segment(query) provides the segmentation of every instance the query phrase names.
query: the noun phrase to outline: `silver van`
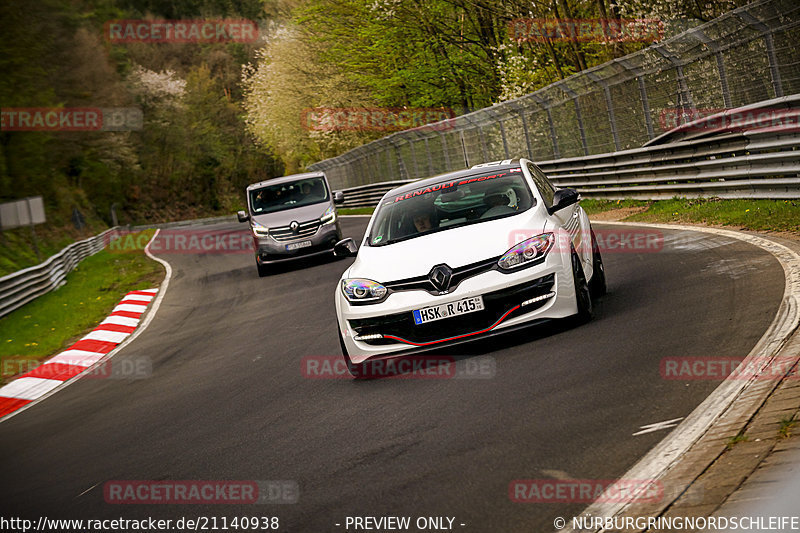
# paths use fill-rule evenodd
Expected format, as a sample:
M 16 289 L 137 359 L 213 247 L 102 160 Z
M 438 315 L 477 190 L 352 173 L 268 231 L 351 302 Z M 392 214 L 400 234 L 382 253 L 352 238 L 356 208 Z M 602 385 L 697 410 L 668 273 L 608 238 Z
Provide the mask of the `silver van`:
M 281 177 L 249 185 L 246 190 L 248 212 L 242 211 L 237 212 L 239 222 L 249 222 L 254 241 L 256 264 L 260 277 L 268 275 L 271 264 L 324 254 L 332 254 L 333 247 L 342 237 L 340 225 L 335 205 L 344 202 L 344 193 L 331 191 L 324 172 L 314 172 Z

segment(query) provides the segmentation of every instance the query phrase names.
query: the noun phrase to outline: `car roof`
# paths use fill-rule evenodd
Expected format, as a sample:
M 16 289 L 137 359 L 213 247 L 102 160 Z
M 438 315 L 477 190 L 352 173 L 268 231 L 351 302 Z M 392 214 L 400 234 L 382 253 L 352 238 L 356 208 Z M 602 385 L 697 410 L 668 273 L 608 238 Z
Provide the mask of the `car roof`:
M 509 159 L 476 165 L 470 168 L 441 174 L 428 178 L 421 179 L 398 187 L 387 192 L 385 196 L 397 195 L 414 191 L 427 186 L 451 179 L 457 179 L 465 177 L 484 174 L 488 171 L 497 170 L 506 170 L 514 168 L 519 168 L 521 159 Z
M 292 175 L 274 178 L 251 184 L 247 188 L 248 191 L 266 186 L 270 186 L 299 180 L 307 178 L 318 177 L 325 177 L 324 172 L 311 172 L 307 173 L 295 174 Z

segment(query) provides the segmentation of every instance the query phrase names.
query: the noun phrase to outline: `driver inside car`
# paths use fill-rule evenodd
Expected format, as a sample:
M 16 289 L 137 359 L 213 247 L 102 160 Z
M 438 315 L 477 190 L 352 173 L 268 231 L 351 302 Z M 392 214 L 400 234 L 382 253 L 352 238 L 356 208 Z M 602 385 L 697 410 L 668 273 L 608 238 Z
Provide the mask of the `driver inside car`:
M 480 218 L 488 218 L 507 214 L 516 211 L 511 207 L 509 205 L 511 201 L 506 188 L 496 188 L 487 191 L 484 196 L 484 203 L 489 206 L 489 209 L 482 214 Z

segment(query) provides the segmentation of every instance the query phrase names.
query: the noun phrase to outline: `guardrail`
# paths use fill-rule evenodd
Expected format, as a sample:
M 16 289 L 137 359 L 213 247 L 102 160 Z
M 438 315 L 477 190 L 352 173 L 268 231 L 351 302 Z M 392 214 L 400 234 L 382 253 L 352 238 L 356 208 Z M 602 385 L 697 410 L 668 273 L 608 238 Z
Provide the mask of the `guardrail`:
M 800 198 L 800 95 L 793 95 L 747 106 L 694 121 L 655 139 L 645 147 L 604 154 L 536 162 L 557 186 L 574 188 L 587 197 L 614 199 L 655 199 L 711 196 L 723 198 Z M 391 189 L 413 179 L 360 186 L 344 190 L 346 207 L 372 207 Z M 725 123 L 724 127 L 708 128 L 708 124 Z M 773 121 L 782 121 L 781 125 L 773 126 Z
M 774 127 L 759 125 L 745 120 L 741 126 L 709 130 L 705 124 L 723 120 L 730 111 L 691 123 L 657 139 L 642 148 L 583 157 L 540 162 L 540 167 L 557 186 L 574 188 L 587 197 L 614 199 L 662 199 L 676 197 L 706 197 L 766 199 L 800 198 L 800 94 L 742 107 L 734 112 L 746 117 L 751 111 L 779 118 L 789 123 Z
M 60 252 L 52 256 L 41 264 L 18 271 L 0 278 L 0 317 L 6 315 L 38 297 L 59 287 L 64 284 L 67 275 L 81 260 L 102 250 L 105 245 L 105 236 L 116 228 L 112 228 L 90 238 L 76 242 L 66 247 Z

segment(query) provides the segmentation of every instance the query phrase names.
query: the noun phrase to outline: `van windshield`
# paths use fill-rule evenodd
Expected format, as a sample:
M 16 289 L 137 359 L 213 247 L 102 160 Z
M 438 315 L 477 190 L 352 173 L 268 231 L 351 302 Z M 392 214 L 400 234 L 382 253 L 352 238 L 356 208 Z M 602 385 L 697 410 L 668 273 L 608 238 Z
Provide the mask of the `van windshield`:
M 249 199 L 253 214 L 265 214 L 328 201 L 329 193 L 325 181 L 322 177 L 312 177 L 291 182 L 287 182 L 251 190 Z
M 377 211 L 368 242 L 368 246 L 382 246 L 430 233 L 514 215 L 531 208 L 535 201 L 519 168 L 492 172 L 448 180 L 405 193 L 384 198 Z

